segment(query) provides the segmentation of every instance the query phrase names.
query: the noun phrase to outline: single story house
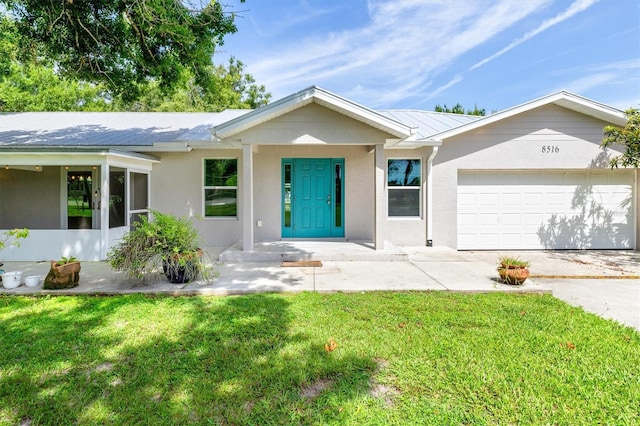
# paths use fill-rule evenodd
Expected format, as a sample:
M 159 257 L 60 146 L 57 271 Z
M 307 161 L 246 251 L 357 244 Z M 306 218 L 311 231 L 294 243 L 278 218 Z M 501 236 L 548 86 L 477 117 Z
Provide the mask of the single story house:
M 383 249 L 385 241 L 402 246 L 446 246 L 460 250 L 505 249 L 638 249 L 640 238 L 639 200 L 640 175 L 637 169 L 609 169 L 608 158 L 618 153 L 600 149 L 605 124 L 626 125 L 625 114 L 615 108 L 566 92 L 558 92 L 484 117 L 411 110 L 372 110 L 314 85 L 256 110 L 229 110 L 219 113 L 144 113 L 36 112 L 0 114 L 0 230 L 27 227 L 32 233 L 19 248 L 6 249 L 0 256 L 6 260 L 41 260 L 73 255 L 81 260 L 104 260 L 109 249 L 149 208 L 182 216 L 201 217 L 195 223 L 206 247 L 238 245 L 250 252 L 257 242 L 297 239 L 368 242 L 374 249 Z

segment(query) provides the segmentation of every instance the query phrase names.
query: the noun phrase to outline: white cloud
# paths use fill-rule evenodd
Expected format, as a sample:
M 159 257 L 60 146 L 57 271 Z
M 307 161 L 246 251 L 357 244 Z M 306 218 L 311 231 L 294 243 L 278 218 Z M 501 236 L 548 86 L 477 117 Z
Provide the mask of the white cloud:
M 514 40 L 505 47 L 492 54 L 471 66 L 464 74 L 471 72 L 490 62 L 546 30 L 564 21 L 585 10 L 600 0 L 575 0 L 566 10 L 552 18 L 543 21 L 540 25 Z M 611 76 L 602 75 L 596 76 L 594 75 L 579 83 L 575 81 L 573 85 L 577 88 L 592 87 L 605 81 Z M 462 75 L 458 75 L 455 79 L 438 88 L 426 98 L 429 99 L 449 88 L 463 80 Z M 578 92 L 581 90 L 574 90 Z
M 314 35 L 282 45 L 268 53 L 269 59 L 253 62 L 247 69 L 278 98 L 312 84 L 318 84 L 344 93 L 359 85 L 361 94 L 367 94 L 367 106 L 388 105 L 413 95 L 424 94 L 434 76 L 445 71 L 457 58 L 489 40 L 519 21 L 546 6 L 550 0 L 500 1 L 489 0 L 464 2 L 441 0 L 424 1 L 414 0 L 371 0 L 368 4 L 369 20 L 366 26 L 330 34 Z
M 598 93 L 598 97 L 601 101 L 623 110 L 631 106 L 640 104 L 640 58 L 626 60 L 602 64 L 594 64 L 583 66 L 560 69 L 553 73 L 555 80 L 561 80 L 551 91 L 567 90 L 587 97 L 591 93 Z
M 470 72 L 493 60 L 544 31 L 553 26 L 563 21 L 572 17 L 576 14 L 585 10 L 600 0 L 576 0 L 569 8 L 562 13 L 550 19 L 546 20 L 536 28 L 526 33 L 521 37 L 513 41 L 508 45 L 502 49 L 477 63 L 470 68 Z

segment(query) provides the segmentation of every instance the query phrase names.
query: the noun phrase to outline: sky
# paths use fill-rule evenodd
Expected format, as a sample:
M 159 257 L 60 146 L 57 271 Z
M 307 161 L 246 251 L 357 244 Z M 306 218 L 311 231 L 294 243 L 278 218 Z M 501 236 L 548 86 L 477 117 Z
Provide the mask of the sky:
M 640 1 L 636 0 L 245 0 L 221 0 L 227 11 L 236 13 L 237 32 L 227 36 L 214 57 L 214 63 L 225 63 L 231 55 L 245 64 L 245 70 L 267 89 L 275 100 L 315 85 L 373 109 L 410 109 L 433 110 L 436 104 L 452 106 L 459 102 L 466 108 L 485 108 L 487 113 L 502 110 L 561 90 L 565 90 L 623 110 L 640 106 Z

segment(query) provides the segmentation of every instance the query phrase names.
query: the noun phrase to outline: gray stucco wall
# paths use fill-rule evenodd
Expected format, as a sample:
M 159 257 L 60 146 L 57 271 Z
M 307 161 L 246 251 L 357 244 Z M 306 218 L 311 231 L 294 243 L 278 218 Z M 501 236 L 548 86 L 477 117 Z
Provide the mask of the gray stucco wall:
M 465 134 L 445 140 L 434 160 L 433 173 L 433 205 L 434 245 L 442 245 L 457 248 L 457 183 L 459 170 L 565 170 L 608 169 L 608 155 L 599 146 L 603 133 L 602 129 L 607 123 L 555 105 L 547 105 Z M 546 152 L 545 146 L 557 147 L 557 153 L 554 147 L 551 153 Z
M 374 155 L 369 146 L 345 145 L 322 146 L 306 145 L 260 145 L 254 153 L 254 232 L 256 242 L 281 240 L 281 158 L 345 158 L 345 239 L 355 241 L 373 241 L 374 226 Z M 242 240 L 242 192 L 244 188 L 242 180 L 242 150 L 195 150 L 188 153 L 165 153 L 160 156 L 161 162 L 155 165 L 151 174 L 151 204 L 154 209 L 182 216 L 196 217 L 204 215 L 202 201 L 203 163 L 204 158 L 237 158 L 239 171 L 238 208 L 238 219 L 204 218 L 193 222 L 202 235 L 204 246 L 228 246 Z M 386 218 L 384 225 L 385 239 L 397 245 L 424 245 L 426 241 L 426 161 L 431 148 L 418 150 L 385 150 L 385 158 L 420 158 L 422 166 L 422 178 L 421 199 L 423 204 L 421 217 L 416 218 Z M 257 227 L 258 220 L 262 222 L 262 227 Z
M 261 220 L 263 227 L 255 229 L 255 241 L 272 241 L 281 239 L 281 158 L 345 158 L 345 238 L 351 240 L 361 240 L 370 241 L 373 237 L 373 178 L 374 172 L 373 153 L 369 153 L 365 146 L 261 146 L 254 155 L 254 178 L 255 192 L 254 217 L 256 221 Z
M 391 217 L 387 216 L 385 222 L 385 239 L 397 245 L 404 246 L 422 246 L 426 245 L 427 235 L 427 217 L 428 213 L 427 206 L 427 160 L 431 152 L 431 148 L 409 149 L 385 150 L 385 159 L 419 159 L 421 162 L 421 181 L 420 196 L 421 208 L 419 217 Z M 385 160 L 385 168 L 387 163 Z
M 151 194 L 150 204 L 156 210 L 181 216 L 194 217 L 194 226 L 200 231 L 203 247 L 226 247 L 242 239 L 240 219 L 204 218 L 203 202 L 204 158 L 237 158 L 239 177 L 242 173 L 242 150 L 195 150 L 187 153 L 163 153 L 158 156 L 162 161 L 154 166 L 150 176 Z M 238 196 L 239 204 L 241 201 L 242 185 L 240 184 Z M 237 207 L 241 210 L 241 204 Z

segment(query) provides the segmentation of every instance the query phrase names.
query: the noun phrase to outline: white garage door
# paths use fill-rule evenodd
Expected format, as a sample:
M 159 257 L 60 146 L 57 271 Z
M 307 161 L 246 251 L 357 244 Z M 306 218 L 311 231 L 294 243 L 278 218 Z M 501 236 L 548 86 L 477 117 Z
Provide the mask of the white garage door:
M 548 172 L 493 171 L 489 172 L 460 172 L 458 177 L 457 212 L 459 249 L 628 249 L 633 247 L 633 173 L 628 171 Z

